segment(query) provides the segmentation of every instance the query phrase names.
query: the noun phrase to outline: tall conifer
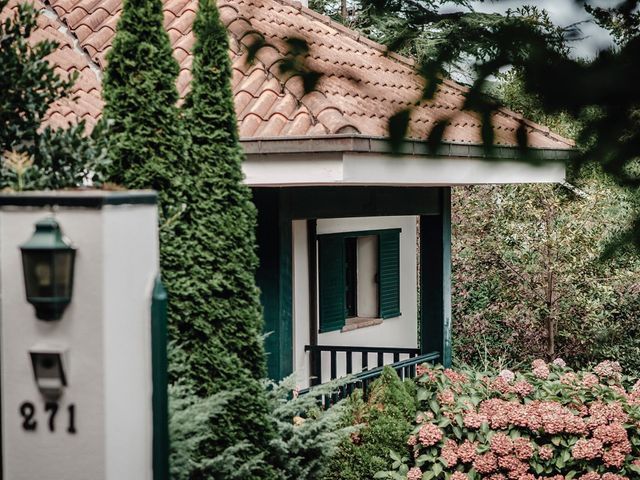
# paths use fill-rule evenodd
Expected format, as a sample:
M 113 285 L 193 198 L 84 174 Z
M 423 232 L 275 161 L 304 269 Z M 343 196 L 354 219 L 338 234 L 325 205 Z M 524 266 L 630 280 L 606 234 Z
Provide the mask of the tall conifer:
M 198 194 L 193 199 L 193 212 L 199 216 L 193 219 L 199 226 L 192 234 L 199 243 L 213 246 L 204 259 L 212 274 L 193 275 L 188 294 L 201 296 L 207 315 L 196 315 L 194 319 L 196 330 L 207 335 L 216 335 L 223 340 L 227 349 L 239 357 L 243 364 L 257 378 L 264 377 L 265 370 L 262 331 L 262 314 L 255 277 L 258 262 L 255 247 L 256 212 L 249 188 L 243 184 L 242 164 L 243 154 L 238 141 L 237 125 L 230 82 L 231 72 L 226 28 L 221 24 L 215 3 L 200 0 L 198 13 L 194 26 L 197 41 L 194 50 L 191 91 L 185 102 L 185 119 L 190 132 L 190 172 L 196 183 L 191 191 Z
M 251 457 L 261 457 L 265 462 L 253 471 L 252 478 L 276 478 L 275 470 L 266 462 L 271 461 L 275 426 L 271 418 L 265 392 L 260 382 L 265 373 L 265 357 L 262 336 L 262 315 L 255 275 L 258 262 L 255 246 L 256 211 L 251 199 L 250 190 L 244 185 L 241 167 L 243 156 L 238 140 L 237 125 L 230 82 L 231 74 L 227 33 L 220 20 L 216 5 L 210 0 L 200 0 L 194 28 L 195 39 L 191 90 L 184 104 L 185 123 L 190 133 L 188 175 L 191 185 L 187 192 L 189 206 L 185 214 L 192 242 L 205 248 L 186 252 L 190 269 L 184 287 L 178 294 L 178 303 L 189 306 L 188 321 L 180 324 L 180 337 L 200 370 L 191 372 L 196 382 L 202 374 L 213 381 L 205 393 L 216 393 L 222 390 L 234 390 L 241 393 L 228 407 L 222 418 L 216 418 L 214 437 L 204 445 L 203 455 L 218 455 L 225 449 L 244 442 L 252 444 Z
M 167 193 L 184 154 L 184 142 L 180 130 L 179 111 L 176 105 L 178 98 L 176 83 L 179 67 L 173 56 L 168 35 L 163 26 L 162 2 L 158 0 L 124 0 L 123 10 L 112 47 L 107 57 L 108 64 L 103 81 L 104 117 L 110 124 L 110 152 L 113 162 L 110 174 L 112 181 L 131 188 L 154 188 L 163 193 Z

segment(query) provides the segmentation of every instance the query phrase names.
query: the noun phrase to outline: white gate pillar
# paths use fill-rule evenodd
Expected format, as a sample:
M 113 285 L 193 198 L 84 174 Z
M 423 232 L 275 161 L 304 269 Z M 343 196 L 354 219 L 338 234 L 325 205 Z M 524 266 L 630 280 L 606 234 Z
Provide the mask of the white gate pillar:
M 0 338 L 2 457 L 3 478 L 10 480 L 31 480 L 42 478 L 57 480 L 152 480 L 152 406 L 151 295 L 158 272 L 158 242 L 156 196 L 153 192 L 89 192 L 41 192 L 0 195 Z M 37 222 L 52 217 L 76 253 L 72 299 L 58 320 L 38 319 L 33 306 L 27 301 L 20 247 L 32 237 Z M 34 270 L 34 276 L 46 286 L 50 272 L 46 266 Z

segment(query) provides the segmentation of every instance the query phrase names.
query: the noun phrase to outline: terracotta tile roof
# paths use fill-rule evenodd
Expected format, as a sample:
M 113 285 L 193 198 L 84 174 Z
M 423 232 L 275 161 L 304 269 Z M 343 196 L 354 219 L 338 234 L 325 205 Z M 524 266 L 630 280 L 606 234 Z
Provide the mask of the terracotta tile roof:
M 387 120 L 400 109 L 416 104 L 423 86 L 422 79 L 414 72 L 412 61 L 392 53 L 386 54 L 385 48 L 291 0 L 218 0 L 221 17 L 230 32 L 230 51 L 233 67 L 233 87 L 241 138 L 250 139 L 273 137 L 314 136 L 350 133 L 372 136 L 387 136 Z M 105 56 L 112 42 L 123 0 L 36 0 L 34 5 L 42 10 L 37 38 L 55 38 L 61 46 L 50 58 L 64 72 L 78 70 L 81 76 L 73 91 L 78 99 L 61 101 L 51 109 L 49 122 L 57 126 L 85 118 L 91 125 L 99 117 L 103 104 L 100 95 L 100 77 L 105 65 Z M 444 116 L 453 116 L 444 136 L 446 142 L 474 144 L 480 143 L 480 119 L 474 113 L 461 111 L 465 88 L 447 79 L 442 83 L 434 101 L 420 103 L 412 114 L 410 136 L 418 139 L 423 138 L 436 121 Z M 182 96 L 188 91 L 190 79 L 191 51 L 194 41 L 192 26 L 198 0 L 164 0 L 164 19 L 180 68 L 178 90 Z M 278 61 L 287 51 L 285 40 L 289 37 L 304 37 L 310 46 L 307 66 L 323 73 L 316 90 L 305 95 L 300 77 L 289 78 L 279 72 Z M 522 116 L 502 109 L 495 114 L 495 138 L 498 145 L 516 145 L 515 134 Z M 531 147 L 565 149 L 572 147 L 573 143 L 532 122 L 527 122 Z M 255 31 L 263 35 L 269 46 L 260 50 L 253 65 L 247 64 L 247 44 L 253 40 L 248 33 Z

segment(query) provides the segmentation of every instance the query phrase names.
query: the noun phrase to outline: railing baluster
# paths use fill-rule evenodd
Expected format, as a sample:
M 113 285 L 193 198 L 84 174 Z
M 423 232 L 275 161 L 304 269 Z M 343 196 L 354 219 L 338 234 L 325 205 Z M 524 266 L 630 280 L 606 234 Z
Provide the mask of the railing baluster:
M 400 358 L 400 353 L 398 352 L 394 352 L 393 357 L 394 364 L 395 363 L 399 362 Z
M 337 363 L 336 356 L 337 352 L 333 349 L 330 353 L 331 372 L 331 376 L 330 380 L 333 380 L 337 378 L 337 372 L 336 374 L 337 367 Z
M 383 357 L 384 353 L 379 351 L 377 354 L 377 362 L 378 362 L 377 366 L 379 367 L 383 366 L 384 362 Z
M 363 351 L 362 354 L 362 371 L 364 371 L 368 369 L 368 358 L 369 352 L 367 351 Z
M 349 351 L 347 351 L 346 354 L 346 372 L 347 374 L 351 374 L 352 372 L 352 358 L 353 352 Z

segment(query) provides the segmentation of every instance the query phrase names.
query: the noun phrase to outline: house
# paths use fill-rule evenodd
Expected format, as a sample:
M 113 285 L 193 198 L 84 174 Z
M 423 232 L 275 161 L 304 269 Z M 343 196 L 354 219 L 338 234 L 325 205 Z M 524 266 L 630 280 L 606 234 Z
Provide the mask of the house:
M 574 143 L 512 112 L 502 109 L 493 114 L 497 147 L 489 159 L 481 145 L 481 121 L 475 114 L 461 110 L 465 88 L 445 79 L 433 101 L 417 103 L 423 86 L 411 60 L 386 51 L 383 47 L 291 0 L 219 0 L 220 14 L 230 33 L 234 96 L 240 133 L 246 156 L 244 171 L 259 211 L 258 241 L 261 264 L 258 274 L 265 314 L 270 375 L 278 379 L 296 370 L 302 387 L 334 377 L 408 359 L 436 359 L 446 365 L 451 363 L 450 192 L 454 185 L 556 182 L 564 180 L 564 160 Z M 59 41 L 60 47 L 51 57 L 63 71 L 79 70 L 74 99 L 57 103 L 48 116 L 50 124 L 61 125 L 83 119 L 92 125 L 99 117 L 103 104 L 100 95 L 100 83 L 106 55 L 114 36 L 122 0 L 36 0 L 37 7 L 42 9 L 39 35 Z M 193 21 L 198 3 L 194 0 L 164 0 L 165 25 L 181 68 L 177 86 L 182 96 L 189 89 Z M 315 91 L 305 94 L 300 77 L 281 74 L 277 62 L 287 52 L 286 37 L 304 37 L 311 46 L 306 65 L 324 74 Z M 398 110 L 414 105 L 409 137 L 401 156 L 390 156 L 385 139 L 388 119 Z M 516 131 L 522 121 L 526 126 L 530 143 L 542 161 L 535 165 L 518 162 Z M 436 120 L 451 117 L 440 152 L 431 155 L 422 140 Z M 252 38 L 257 31 L 268 41 L 252 65 L 247 62 L 247 44 Z

